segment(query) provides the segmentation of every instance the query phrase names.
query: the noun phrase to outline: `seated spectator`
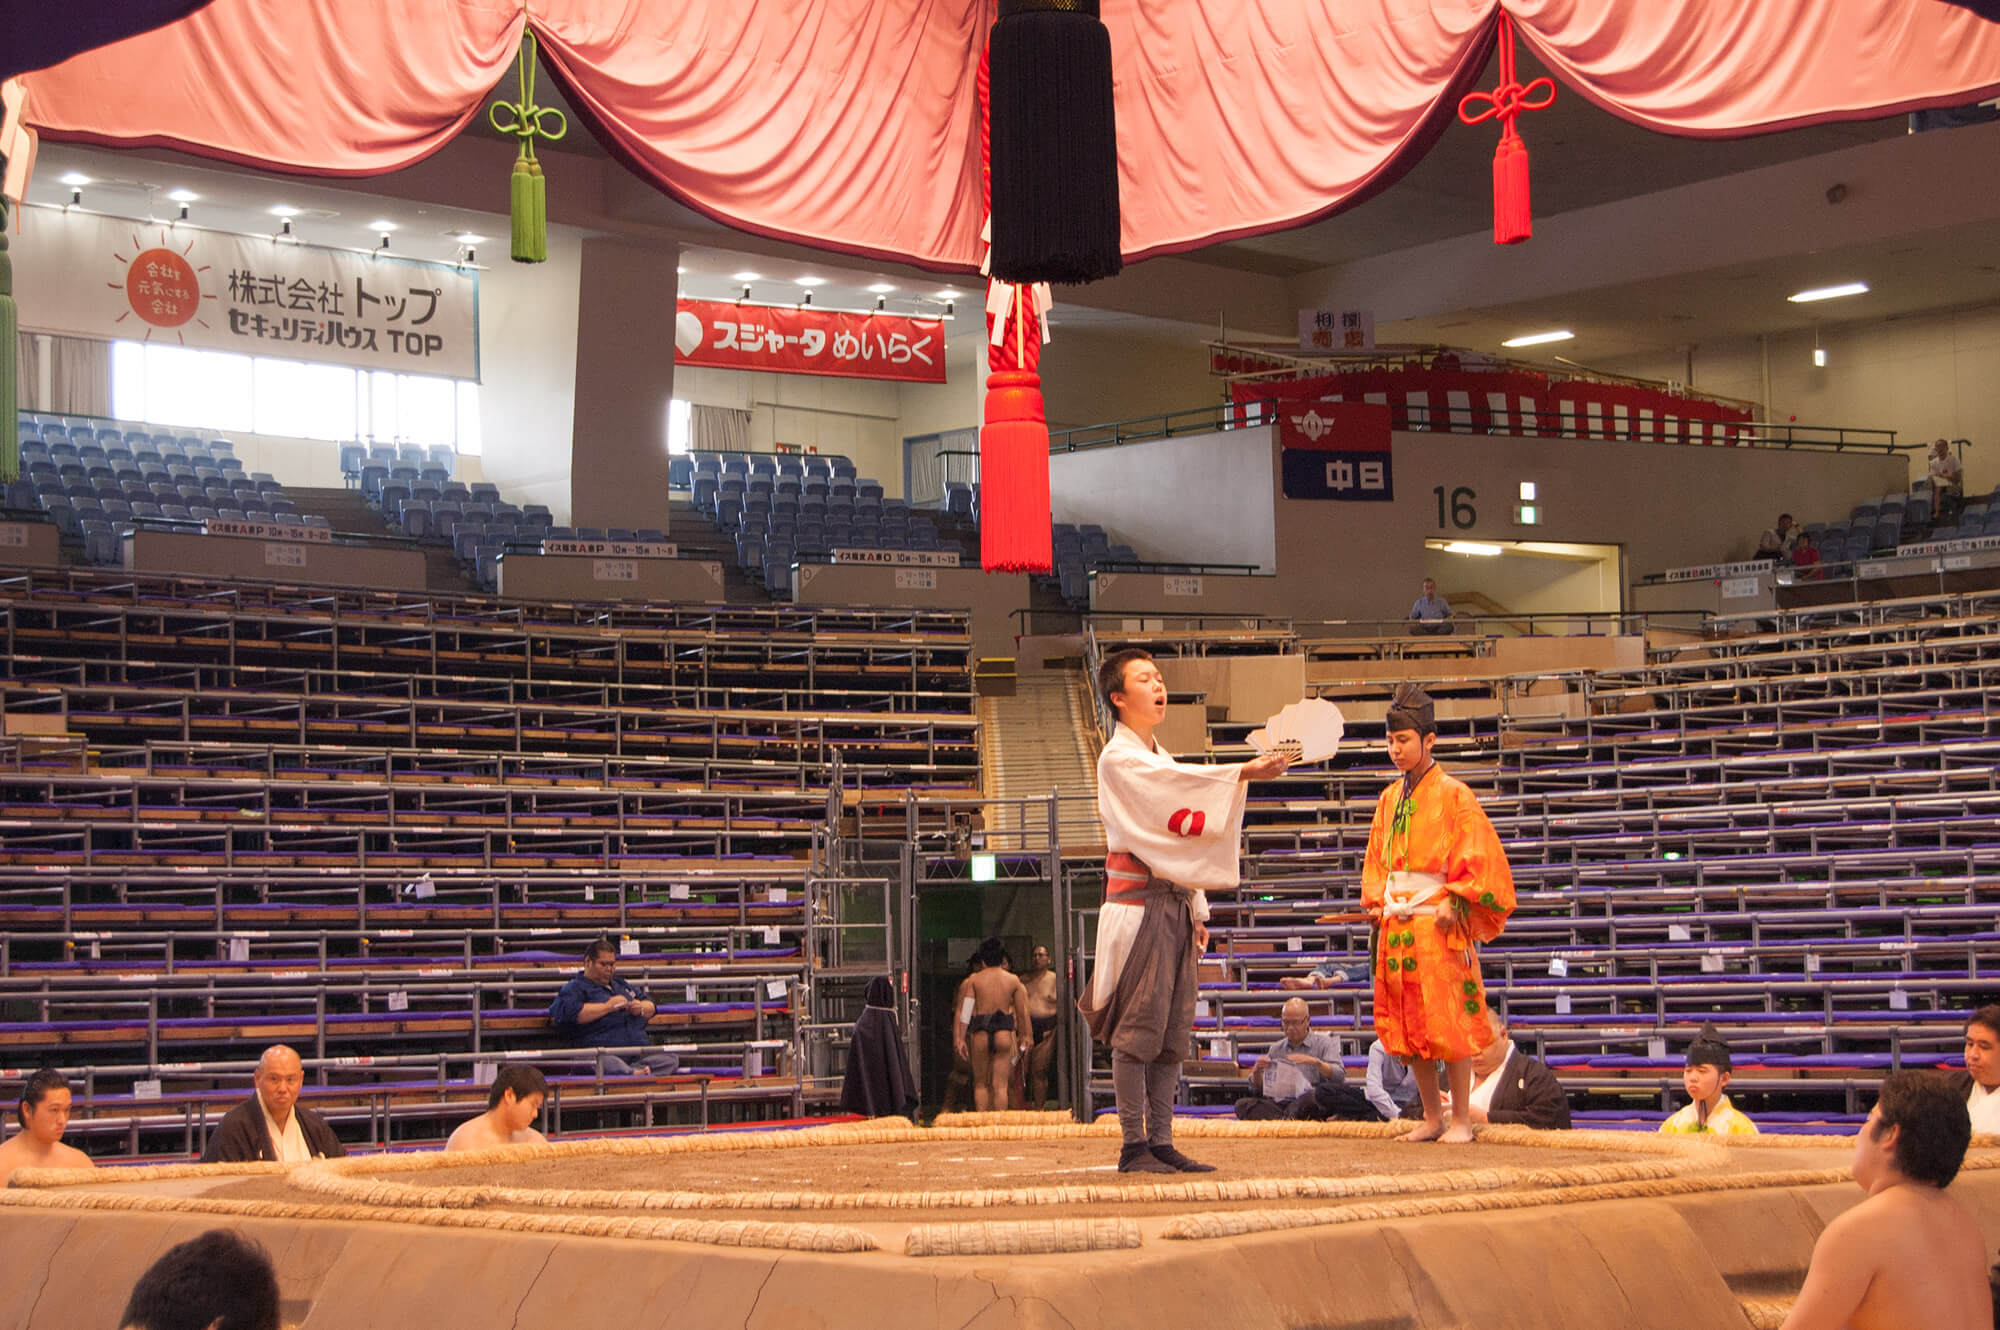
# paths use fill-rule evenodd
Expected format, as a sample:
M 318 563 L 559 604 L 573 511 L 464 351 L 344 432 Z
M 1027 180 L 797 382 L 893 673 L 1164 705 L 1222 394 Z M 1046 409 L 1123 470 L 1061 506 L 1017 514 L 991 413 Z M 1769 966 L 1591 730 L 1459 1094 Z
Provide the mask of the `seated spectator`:
M 607 936 L 600 936 L 587 949 L 581 971 L 564 984 L 549 1008 L 549 1019 L 557 1034 L 575 1047 L 628 1048 L 649 1044 L 648 1024 L 658 1007 L 639 990 L 615 976 L 619 947 Z M 602 1057 L 605 1071 L 615 1074 L 672 1075 L 678 1068 L 678 1054 L 657 1047 L 630 1060 L 610 1053 Z
M 1520 1049 L 1510 1038 L 1503 1010 L 1489 1001 L 1486 1016 L 1493 1040 L 1471 1056 L 1472 1084 L 1469 1114 L 1473 1124 L 1522 1125 L 1544 1130 L 1571 1129 L 1572 1123 L 1566 1092 L 1549 1066 Z M 1421 1104 L 1412 1104 L 1402 1113 L 1405 1118 L 1422 1116 Z
M 259 1245 L 233 1231 L 216 1229 L 173 1247 L 145 1271 L 134 1286 L 118 1325 L 124 1330 L 280 1330 L 279 1286 L 270 1259 Z
M 446 1152 L 473 1150 L 520 1144 L 546 1144 L 546 1137 L 533 1126 L 547 1097 L 547 1083 L 541 1071 L 532 1065 L 510 1063 L 499 1068 L 489 1093 L 488 1110 L 460 1125 L 452 1134 L 445 1147 Z
M 1687 1052 L 1683 1075 L 1683 1085 L 1692 1102 L 1663 1122 L 1658 1130 L 1665 1134 L 1710 1133 L 1730 1135 L 1758 1135 L 1758 1130 L 1751 1120 L 1733 1107 L 1723 1090 L 1731 1080 L 1732 1064 L 1729 1046 L 1722 1040 L 1712 1022 L 1706 1022 Z
M 1346 982 L 1350 978 L 1348 971 L 1332 961 L 1325 961 L 1315 967 L 1304 976 L 1284 976 L 1279 981 L 1279 988 L 1290 991 L 1327 989 Z
M 303 1084 L 302 1062 L 295 1050 L 281 1044 L 265 1050 L 253 1075 L 254 1095 L 225 1115 L 202 1155 L 202 1163 L 267 1161 L 294 1164 L 317 1158 L 343 1158 L 344 1148 L 320 1114 L 295 1103 Z
M 1767 529 L 1761 533 L 1754 559 L 1778 562 L 1788 559 L 1792 542 L 1792 514 L 1781 513 L 1775 527 Z
M 1282 1035 L 1253 1065 L 1248 1076 L 1251 1095 L 1235 1102 L 1235 1115 L 1243 1120 L 1271 1120 L 1278 1119 L 1317 1120 L 1320 1116 L 1314 1091 L 1324 1081 L 1344 1083 L 1346 1073 L 1340 1061 L 1338 1045 L 1331 1036 L 1310 1031 L 1309 1009 L 1302 998 L 1287 999 L 1281 1010 Z
M 1435 579 L 1425 578 L 1422 583 L 1422 594 L 1413 604 L 1408 616 L 1411 633 L 1427 635 L 1449 635 L 1452 631 L 1452 611 L 1448 602 L 1436 595 Z
M 1941 523 L 1947 523 L 1955 519 L 1963 493 L 1963 468 L 1960 459 L 1951 452 L 1949 442 L 1941 437 L 1933 442 L 1928 460 L 1928 474 L 1931 481 L 1935 519 Z
M 1829 1222 L 1817 1240 L 1801 1292 L 1784 1324 L 1785 1330 L 1828 1330 L 1843 1326 L 1920 1326 L 1930 1330 L 1985 1330 L 1993 1324 L 1984 1244 L 1978 1219 L 1946 1191 L 1961 1167 L 1971 1135 L 1966 1115 L 1942 1077 L 1923 1071 L 1902 1071 L 1883 1079 L 1878 1101 L 1857 1139 L 1851 1174 L 1867 1198 Z
M 71 1092 L 62 1071 L 45 1067 L 28 1077 L 16 1108 L 21 1130 L 0 1145 L 0 1188 L 5 1186 L 16 1168 L 90 1168 L 95 1166 L 89 1155 L 61 1141 L 70 1115 Z
M 1811 535 L 1802 531 L 1791 550 L 1791 560 L 1795 573 L 1795 580 L 1816 580 L 1821 574 L 1821 555 Z
M 1364 1091 L 1365 1098 L 1378 1116 L 1384 1121 L 1393 1121 L 1402 1116 L 1405 1110 L 1418 1103 L 1418 1090 L 1414 1074 L 1408 1066 L 1389 1053 L 1382 1041 L 1378 1038 L 1370 1045 Z
M 1953 1092 L 1966 1104 L 1973 1132 L 1981 1134 L 2000 1134 L 2000 1004 L 1990 1004 L 1979 1008 L 1967 1022 L 1965 1032 L 1964 1070 L 1949 1073 L 1947 1080 Z

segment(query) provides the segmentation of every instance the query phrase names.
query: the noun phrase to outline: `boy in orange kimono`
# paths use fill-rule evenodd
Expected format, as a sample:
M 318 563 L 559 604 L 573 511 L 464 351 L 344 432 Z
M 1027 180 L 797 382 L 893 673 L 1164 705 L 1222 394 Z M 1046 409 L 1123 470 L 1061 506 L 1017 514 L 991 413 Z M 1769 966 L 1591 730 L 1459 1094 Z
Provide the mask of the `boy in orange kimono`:
M 1363 867 L 1361 902 L 1376 924 L 1374 1015 L 1377 1033 L 1389 1053 L 1412 1067 L 1424 1111 L 1423 1123 L 1401 1140 L 1467 1142 L 1475 1139 L 1470 1119 L 1471 1056 L 1492 1039 L 1475 945 L 1498 936 L 1515 905 L 1513 882 L 1498 836 L 1469 789 L 1431 760 L 1436 733 L 1432 700 L 1416 685 L 1406 684 L 1397 690 L 1387 717 L 1390 757 L 1402 776 L 1379 797 Z M 1446 1129 L 1436 1064 L 1445 1063 L 1451 1123 Z

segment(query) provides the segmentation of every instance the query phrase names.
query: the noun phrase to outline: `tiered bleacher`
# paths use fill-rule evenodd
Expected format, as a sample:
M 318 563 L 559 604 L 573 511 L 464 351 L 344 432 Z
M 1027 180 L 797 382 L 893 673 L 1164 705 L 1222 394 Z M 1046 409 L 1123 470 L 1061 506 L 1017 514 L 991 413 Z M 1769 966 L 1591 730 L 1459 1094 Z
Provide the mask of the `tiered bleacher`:
M 800 1113 L 823 1097 L 797 1056 L 804 993 L 805 875 L 837 765 L 854 797 L 900 800 L 911 786 L 968 794 L 978 771 L 967 630 L 963 614 L 722 607 L 536 610 L 484 602 L 117 578 L 67 570 L 0 581 L 0 821 L 0 1080 L 55 1061 L 86 1079 L 68 1138 L 97 1152 L 187 1154 L 244 1091 L 249 1065 L 266 1044 L 292 1042 L 308 1062 L 307 1099 L 353 1142 L 436 1141 L 483 1096 L 478 1071 L 505 1057 L 532 1058 L 552 1074 L 557 1131 Z M 677 1077 L 605 1077 L 594 1054 L 556 1048 L 544 1012 L 590 940 L 607 931 L 622 944 L 621 975 L 656 997 L 655 1035 L 684 1050 Z
M 788 594 L 795 560 L 825 558 L 839 549 L 951 551 L 966 556 L 965 543 L 941 536 L 934 517 L 911 510 L 906 501 L 886 497 L 880 481 L 859 476 L 853 462 L 841 456 L 782 454 L 692 453 L 670 460 L 670 487 L 685 491 L 734 550 L 737 566 L 776 595 Z
M 2000 962 L 2000 744 L 1989 700 L 2000 671 L 2000 608 L 1991 596 L 1904 601 L 1883 612 L 1824 611 L 1778 632 L 1750 633 L 1756 620 L 1721 625 L 1742 635 L 1655 652 L 1644 667 L 1572 673 L 1577 705 L 1515 715 L 1508 704 L 1541 675 L 1502 688 L 1492 721 L 1441 719 L 1438 759 L 1475 789 L 1507 846 L 1520 904 L 1503 937 L 1481 950 L 1490 990 L 1509 1012 L 1517 1040 L 1547 1059 L 1569 1088 L 1579 1124 L 1651 1127 L 1677 1102 L 1682 1052 L 1703 1020 L 1715 1020 L 1737 1051 L 1732 1098 L 1770 1128 L 1853 1128 L 1868 1088 L 1892 1067 L 1955 1065 L 1965 1012 L 1992 995 Z M 1346 682 L 1347 744 L 1329 769 L 1299 770 L 1253 792 L 1247 819 L 1245 887 L 1237 898 L 1218 897 L 1196 1035 L 1209 1060 L 1196 1084 L 1219 1101 L 1241 1091 L 1239 1073 L 1275 1034 L 1282 979 L 1326 962 L 1349 976 L 1311 998 L 1315 1026 L 1344 1037 L 1351 1075 L 1365 1068 L 1369 960 L 1366 924 L 1317 920 L 1358 911 L 1358 876 L 1375 798 L 1389 777 L 1380 714 Z M 1211 745 L 1241 744 L 1243 724 L 1212 722 Z
M 535 547 L 544 539 L 570 537 L 664 541 L 664 532 L 576 532 L 553 527 L 551 511 L 541 504 L 516 505 L 503 499 L 496 484 L 455 480 L 456 455 L 449 445 L 352 444 L 341 447 L 340 462 L 343 477 L 382 513 L 391 530 L 415 542 L 450 548 L 475 586 L 488 591 L 497 589 L 497 559 L 510 547 Z
M 24 413 L 20 418 L 21 478 L 8 488 L 7 507 L 47 513 L 81 562 L 102 565 L 120 564 L 119 532 L 135 520 L 190 523 L 209 521 L 259 522 L 326 527 L 326 518 L 302 513 L 269 473 L 246 474 L 229 441 L 163 433 L 143 425 L 99 419 Z

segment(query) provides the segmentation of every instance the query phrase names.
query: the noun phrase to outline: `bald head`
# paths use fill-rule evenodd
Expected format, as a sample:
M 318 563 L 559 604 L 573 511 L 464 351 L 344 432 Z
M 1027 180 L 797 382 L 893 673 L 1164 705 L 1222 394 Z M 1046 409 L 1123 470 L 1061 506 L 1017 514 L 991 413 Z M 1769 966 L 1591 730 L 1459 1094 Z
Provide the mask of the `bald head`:
M 1295 1019 L 1303 1021 L 1309 1019 L 1309 1009 L 1307 1004 L 1303 999 L 1294 997 L 1286 1001 L 1281 1008 L 1281 1020 L 1288 1021 Z
M 303 1081 L 302 1059 L 289 1046 L 277 1045 L 265 1049 L 252 1080 L 264 1109 L 274 1123 L 282 1128 L 289 1119 Z

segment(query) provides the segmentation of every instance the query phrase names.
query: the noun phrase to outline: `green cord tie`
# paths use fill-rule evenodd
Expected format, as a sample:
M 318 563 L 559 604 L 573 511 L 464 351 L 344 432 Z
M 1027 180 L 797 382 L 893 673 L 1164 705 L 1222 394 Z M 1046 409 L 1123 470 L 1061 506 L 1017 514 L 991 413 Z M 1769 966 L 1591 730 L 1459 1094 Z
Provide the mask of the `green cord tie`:
M 495 130 L 520 138 L 521 145 L 511 178 L 511 257 L 518 262 L 542 262 L 547 260 L 546 181 L 536 156 L 534 141 L 537 136 L 552 142 L 562 139 L 567 131 L 567 119 L 559 109 L 536 106 L 534 99 L 537 43 L 531 30 L 525 33 L 518 61 L 519 103 L 500 101 L 489 106 L 489 119 Z

